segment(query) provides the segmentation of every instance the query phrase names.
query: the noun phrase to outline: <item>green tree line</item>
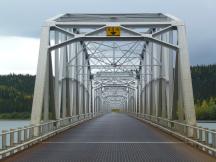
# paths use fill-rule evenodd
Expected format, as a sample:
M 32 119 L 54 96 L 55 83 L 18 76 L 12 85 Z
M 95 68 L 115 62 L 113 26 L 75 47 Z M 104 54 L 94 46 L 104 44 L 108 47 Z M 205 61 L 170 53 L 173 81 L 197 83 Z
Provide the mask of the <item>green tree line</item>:
M 196 113 L 197 119 L 202 120 L 216 120 L 216 65 L 197 65 L 199 66 L 195 66 L 191 67 L 191 71 L 193 86 L 193 90 L 195 103 Z
M 30 117 L 33 95 L 35 79 L 35 76 L 29 75 L 19 75 L 11 74 L 9 75 L 0 75 L 0 118 L 28 118 Z M 216 65 L 198 65 L 191 67 L 191 71 L 193 86 L 194 98 L 196 111 L 197 119 L 208 120 L 216 120 Z
M 33 94 L 35 78 L 35 76 L 27 75 L 19 75 L 12 74 L 8 75 L 4 75 L 0 76 L 0 118 L 6 119 L 11 118 L 23 119 L 31 117 L 30 116 L 31 108 L 32 104 Z

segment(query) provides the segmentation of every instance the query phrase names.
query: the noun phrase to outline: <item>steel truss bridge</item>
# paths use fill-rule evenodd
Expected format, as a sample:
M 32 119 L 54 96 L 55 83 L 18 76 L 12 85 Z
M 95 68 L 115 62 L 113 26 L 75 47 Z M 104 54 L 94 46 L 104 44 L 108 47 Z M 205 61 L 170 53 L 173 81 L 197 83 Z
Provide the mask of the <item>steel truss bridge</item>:
M 0 154 L 3 158 L 13 154 L 18 151 L 25 149 L 25 152 L 4 159 L 18 161 L 35 161 L 39 160 L 56 161 L 156 161 L 215 161 L 214 157 L 216 152 L 216 131 L 197 127 L 195 113 L 189 59 L 185 26 L 183 22 L 172 15 L 157 13 L 145 13 L 141 14 L 67 14 L 59 15 L 46 21 L 42 28 L 40 47 L 31 118 L 32 125 L 21 129 L 2 133 L 2 150 Z M 10 147 L 7 147 L 7 134 L 10 135 Z M 118 109 L 120 113 L 111 113 L 113 109 Z M 29 146 L 39 142 L 43 143 L 33 147 Z M 13 136 L 17 136 L 16 141 Z M 196 146 L 196 149 L 190 146 Z

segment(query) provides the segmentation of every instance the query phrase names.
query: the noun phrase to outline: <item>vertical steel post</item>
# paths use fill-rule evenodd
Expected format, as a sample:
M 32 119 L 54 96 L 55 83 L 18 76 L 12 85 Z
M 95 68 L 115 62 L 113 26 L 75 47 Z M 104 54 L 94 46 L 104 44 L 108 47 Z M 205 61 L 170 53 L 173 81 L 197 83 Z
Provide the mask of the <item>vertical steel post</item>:
M 60 84 L 59 86 L 59 49 L 56 49 L 55 52 L 55 101 L 56 115 L 56 119 L 59 119 L 60 117 L 60 105 L 59 96 L 60 98 L 59 88 Z M 55 31 L 55 44 L 58 44 L 59 42 L 59 35 L 58 31 Z
M 43 105 L 45 87 L 46 77 L 48 65 L 47 67 L 48 57 L 49 51 L 48 53 L 49 41 L 49 31 L 50 27 L 48 26 L 43 26 L 42 31 L 40 43 L 39 59 L 38 60 L 37 73 L 36 78 L 34 91 L 34 95 L 32 109 L 31 120 L 32 124 L 39 124 L 41 120 L 42 109 Z M 38 132 L 36 131 L 35 131 L 36 133 Z
M 178 58 L 179 74 L 178 72 L 180 87 L 181 85 L 181 94 L 179 94 L 179 96 L 181 95 L 183 100 L 183 107 L 186 124 L 192 125 L 196 125 L 196 119 L 194 105 L 194 101 L 193 94 L 191 77 L 189 60 L 189 56 L 187 44 L 186 34 L 186 30 L 184 25 L 179 25 L 177 26 L 178 36 L 178 45 L 179 47 Z M 193 136 L 193 129 L 189 129 L 188 132 L 188 136 Z
M 6 135 L 7 131 L 8 130 L 2 130 L 2 150 L 6 149 L 7 147 L 7 133 Z

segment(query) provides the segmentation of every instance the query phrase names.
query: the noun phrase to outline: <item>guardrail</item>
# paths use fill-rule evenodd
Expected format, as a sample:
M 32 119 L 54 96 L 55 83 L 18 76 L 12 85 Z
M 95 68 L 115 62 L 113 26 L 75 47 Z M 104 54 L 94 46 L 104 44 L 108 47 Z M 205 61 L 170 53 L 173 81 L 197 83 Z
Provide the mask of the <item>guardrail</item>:
M 22 128 L 12 129 L 9 130 L 11 131 L 3 130 L 2 129 L 2 133 L 0 135 L 1 142 L 0 145 L 0 159 L 2 159 L 11 155 L 12 155 L 17 152 L 25 149 L 32 145 L 42 141 L 63 131 L 81 123 L 87 120 L 89 120 L 98 116 L 102 114 L 103 113 L 90 113 L 88 114 L 83 114 L 53 121 L 48 122 L 39 124 L 37 125 L 32 125 L 26 126 Z
M 196 126 L 190 125 L 167 119 L 146 114 L 128 113 L 134 117 L 144 121 L 174 136 L 187 143 L 192 145 L 192 146 L 196 147 L 201 150 L 204 151 L 213 156 L 216 157 L 216 130 L 211 130 L 207 128 L 204 128 Z M 192 136 L 190 134 L 189 136 L 189 131 L 193 133 Z

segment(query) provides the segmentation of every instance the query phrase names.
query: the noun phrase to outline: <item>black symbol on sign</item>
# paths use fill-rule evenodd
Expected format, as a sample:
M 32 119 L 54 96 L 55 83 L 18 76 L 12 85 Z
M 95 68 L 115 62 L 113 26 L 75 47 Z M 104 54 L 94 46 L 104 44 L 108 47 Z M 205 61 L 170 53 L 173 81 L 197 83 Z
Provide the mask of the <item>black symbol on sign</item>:
M 120 29 L 116 27 L 110 27 L 106 30 L 108 31 L 108 35 L 113 36 L 119 36 L 120 34 Z
M 115 29 L 113 26 L 111 29 L 110 27 L 111 32 L 109 32 L 113 35 L 115 35 L 116 34 Z

